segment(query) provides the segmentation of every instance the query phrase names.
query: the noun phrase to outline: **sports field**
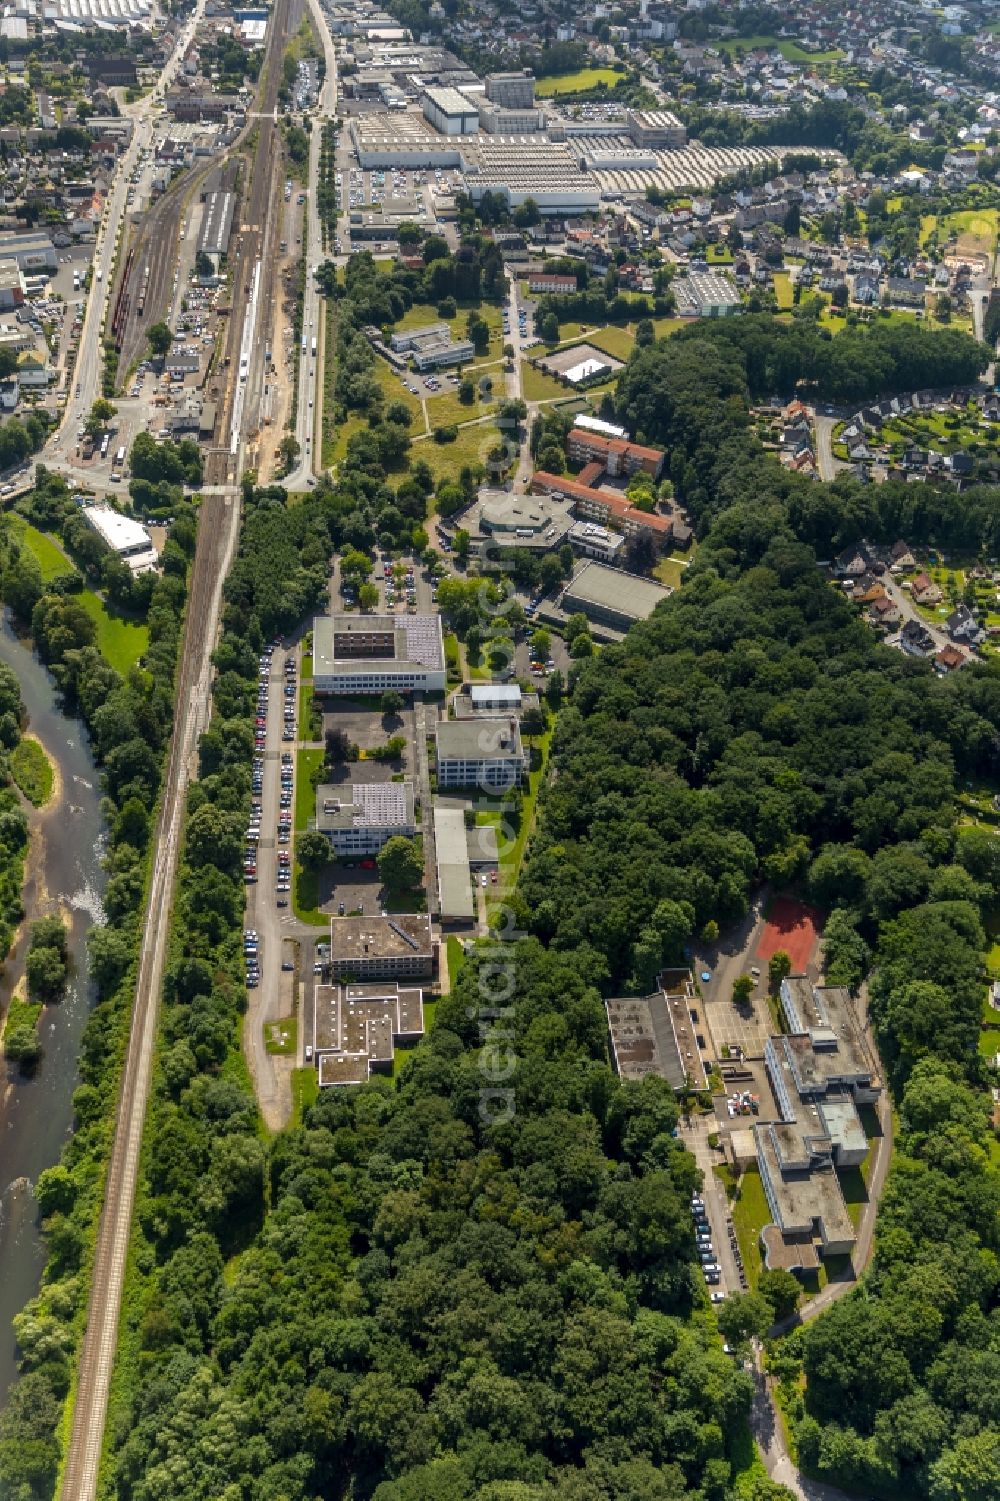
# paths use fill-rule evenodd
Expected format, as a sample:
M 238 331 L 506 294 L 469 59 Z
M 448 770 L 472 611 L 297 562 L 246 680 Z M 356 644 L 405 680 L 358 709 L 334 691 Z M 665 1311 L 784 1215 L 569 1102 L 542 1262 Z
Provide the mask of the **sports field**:
M 766 964 L 774 953 L 780 950 L 787 952 L 791 961 L 793 973 L 803 973 L 812 959 L 818 942 L 820 919 L 816 910 L 785 896 L 771 899 L 765 914 L 765 925 L 757 949 L 757 958 Z

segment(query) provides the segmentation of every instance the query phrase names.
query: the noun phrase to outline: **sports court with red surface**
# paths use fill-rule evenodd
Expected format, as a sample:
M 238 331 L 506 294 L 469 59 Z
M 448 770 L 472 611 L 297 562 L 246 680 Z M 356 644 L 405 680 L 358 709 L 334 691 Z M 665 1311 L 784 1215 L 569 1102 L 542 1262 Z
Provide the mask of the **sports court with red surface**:
M 793 973 L 803 973 L 812 959 L 819 934 L 820 916 L 815 909 L 786 897 L 776 897 L 768 905 L 764 928 L 757 949 L 757 957 L 766 963 L 776 951 L 783 950 L 789 954 Z

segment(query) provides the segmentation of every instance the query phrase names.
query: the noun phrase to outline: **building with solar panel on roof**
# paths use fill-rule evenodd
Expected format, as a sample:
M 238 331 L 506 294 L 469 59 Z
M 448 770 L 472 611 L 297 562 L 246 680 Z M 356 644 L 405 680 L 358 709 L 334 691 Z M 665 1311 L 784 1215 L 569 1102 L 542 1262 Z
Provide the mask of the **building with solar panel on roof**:
M 313 635 L 313 682 L 316 693 L 328 695 L 379 695 L 391 689 L 401 692 L 443 692 L 447 683 L 441 619 L 437 613 L 400 616 L 340 614 L 315 619 Z
M 378 853 L 390 837 L 398 836 L 413 837 L 416 832 L 414 788 L 411 782 L 378 782 L 340 786 L 320 785 L 316 793 L 316 828 L 329 838 L 335 855 L 347 858 Z

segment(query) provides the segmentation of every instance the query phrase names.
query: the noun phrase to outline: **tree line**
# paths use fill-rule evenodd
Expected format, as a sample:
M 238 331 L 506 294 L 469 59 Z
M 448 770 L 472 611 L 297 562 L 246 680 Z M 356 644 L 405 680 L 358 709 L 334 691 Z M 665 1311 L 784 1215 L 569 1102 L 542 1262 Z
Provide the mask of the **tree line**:
M 186 568 L 194 547 L 194 513 L 179 514 L 165 544 L 163 573 L 154 576 L 142 610 L 150 635 L 144 659 L 125 679 L 109 665 L 95 644 L 94 622 L 76 597 L 83 580 L 74 570 L 41 583 L 36 565 L 8 532 L 0 549 L 0 594 L 22 629 L 29 629 L 37 652 L 54 676 L 67 709 L 85 721 L 100 772 L 107 828 L 105 924 L 91 929 L 88 944 L 96 1001 L 83 1036 L 80 1064 L 81 1082 L 74 1095 L 74 1131 L 58 1164 L 41 1175 L 34 1191 L 46 1236 L 47 1258 L 41 1290 L 15 1321 L 21 1374 L 0 1414 L 0 1491 L 12 1501 L 44 1501 L 52 1495 L 59 1461 L 59 1431 L 87 1299 L 85 1268 L 95 1235 L 133 995 L 152 827 L 173 716 L 173 681 L 186 593 Z M 51 925 L 40 932 L 28 976 L 37 991 L 48 995 L 59 982 L 64 952 Z M 50 512 L 61 515 L 66 496 L 63 481 L 43 473 L 29 509 L 39 519 Z M 0 828 L 18 816 L 9 808 L 0 815 Z M 0 891 L 8 872 L 0 870 Z

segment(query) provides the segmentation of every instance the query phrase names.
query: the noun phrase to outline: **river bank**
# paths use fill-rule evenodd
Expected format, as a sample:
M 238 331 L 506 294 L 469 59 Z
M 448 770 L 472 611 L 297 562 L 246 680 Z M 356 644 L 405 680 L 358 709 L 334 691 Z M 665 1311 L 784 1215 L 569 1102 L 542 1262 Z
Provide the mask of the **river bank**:
M 103 837 L 98 777 L 82 722 L 62 713 L 54 681 L 4 618 L 0 632 L 0 660 L 16 671 L 28 716 L 30 733 L 43 745 L 53 772 L 53 790 L 43 808 L 30 810 L 31 835 L 23 892 L 25 915 L 0 976 L 0 1009 L 5 1011 L 22 978 L 32 920 L 57 913 L 67 925 L 71 975 L 64 1000 L 44 1009 L 38 1028 L 44 1056 L 34 1077 L 23 1078 L 17 1065 L 0 1063 L 0 1405 L 17 1373 L 12 1319 L 36 1293 L 45 1261 L 45 1247 L 40 1237 L 32 1188 L 40 1173 L 57 1162 L 73 1121 L 72 1097 L 78 1081 L 77 1061 L 81 1036 L 93 1001 L 86 944 L 88 929 L 103 920 L 102 896 L 106 879 L 100 865 Z

